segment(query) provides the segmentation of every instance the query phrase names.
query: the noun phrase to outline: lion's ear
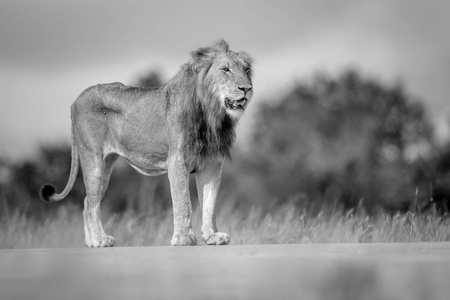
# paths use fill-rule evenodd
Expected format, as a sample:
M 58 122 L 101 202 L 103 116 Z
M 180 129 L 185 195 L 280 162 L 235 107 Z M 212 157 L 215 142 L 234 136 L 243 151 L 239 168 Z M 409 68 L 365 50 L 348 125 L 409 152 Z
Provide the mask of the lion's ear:
M 192 57 L 192 70 L 196 73 L 200 72 L 200 71 L 207 63 L 211 58 L 213 54 L 213 49 L 209 48 L 199 48 L 191 53 Z

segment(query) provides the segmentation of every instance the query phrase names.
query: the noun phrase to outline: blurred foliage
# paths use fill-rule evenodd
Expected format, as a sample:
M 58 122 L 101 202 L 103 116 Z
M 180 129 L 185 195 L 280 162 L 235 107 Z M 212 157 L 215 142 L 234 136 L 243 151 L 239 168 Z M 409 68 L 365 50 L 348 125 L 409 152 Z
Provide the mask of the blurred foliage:
M 318 207 L 340 201 L 350 208 L 362 205 L 370 210 L 378 206 L 394 210 L 406 210 L 419 205 L 427 205 L 437 191 L 429 188 L 445 177 L 450 171 L 443 161 L 450 163 L 443 153 L 438 155 L 439 149 L 434 139 L 433 130 L 422 104 L 411 98 L 399 84 L 390 87 L 372 79 L 362 77 L 358 72 L 350 70 L 335 78 L 322 74 L 316 76 L 309 82 L 298 83 L 293 89 L 280 99 L 266 100 L 260 107 L 254 127 L 254 132 L 249 154 L 242 163 L 241 177 L 254 179 L 247 180 L 258 199 L 265 199 L 277 203 L 294 200 L 304 204 L 313 201 Z
M 430 121 L 423 106 L 409 95 L 401 85 L 388 86 L 351 70 L 334 77 L 322 74 L 315 76 L 308 82 L 300 82 L 280 98 L 260 103 L 248 146 L 244 149 L 233 149 L 233 164 L 225 164 L 220 197 L 226 199 L 228 207 L 241 208 L 256 206 L 267 212 L 288 202 L 297 207 L 306 207 L 309 211 L 319 213 L 325 207 L 344 207 L 347 211 L 357 207 L 370 212 L 379 206 L 389 210 L 432 210 L 442 213 L 448 212 L 450 197 L 450 142 L 443 145 L 436 143 Z M 35 157 L 14 163 L 0 159 L 0 196 L 2 200 L 0 217 L 7 218 L 16 211 L 38 218 L 45 218 L 57 212 L 60 207 L 69 201 L 75 207 L 82 208 L 85 192 L 80 169 L 75 185 L 65 201 L 51 204 L 42 203 L 38 197 L 38 190 L 43 183 L 53 183 L 59 192 L 64 188 L 68 179 L 71 161 L 70 145 L 51 145 L 41 147 Z M 171 207 L 170 191 L 167 176 L 149 177 L 140 175 L 123 160 L 119 160 L 112 175 L 103 206 L 111 213 L 134 211 L 144 215 L 157 215 Z M 137 81 L 136 85 L 151 87 L 161 85 L 161 79 L 158 73 L 151 73 Z M 194 180 L 190 180 L 194 209 L 197 205 Z
M 144 76 L 140 77 L 137 81 L 135 85 L 137 86 L 144 87 L 157 87 L 162 85 L 163 83 L 161 76 L 158 72 L 152 71 L 150 72 Z

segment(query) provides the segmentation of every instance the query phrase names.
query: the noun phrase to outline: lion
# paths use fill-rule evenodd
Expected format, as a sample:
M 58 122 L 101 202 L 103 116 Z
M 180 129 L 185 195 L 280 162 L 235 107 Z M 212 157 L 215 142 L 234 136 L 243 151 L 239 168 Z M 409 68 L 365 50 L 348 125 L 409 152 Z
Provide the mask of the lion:
M 154 88 L 132 87 L 117 83 L 95 85 L 84 90 L 71 106 L 72 162 L 68 182 L 62 193 L 57 193 L 53 185 L 45 184 L 40 188 L 41 200 L 52 202 L 64 199 L 72 188 L 81 164 L 86 192 L 83 214 L 84 220 L 85 242 L 88 247 L 111 247 L 115 245 L 114 237 L 106 234 L 102 226 L 100 204 L 107 188 L 114 164 L 120 156 L 139 172 L 145 175 L 154 176 L 167 173 L 170 183 L 170 189 L 173 206 L 174 228 L 171 245 L 197 245 L 191 222 L 192 208 L 189 191 L 189 173 L 195 173 L 198 195 L 202 211 L 201 239 L 208 245 L 227 245 L 230 241 L 228 234 L 218 231 L 215 218 L 215 208 L 221 180 L 222 166 L 230 157 L 230 150 L 235 140 L 235 127 L 253 95 L 252 74 L 253 59 L 245 52 L 233 52 L 223 39 L 208 47 L 201 48 L 191 53 L 191 58 L 167 84 Z

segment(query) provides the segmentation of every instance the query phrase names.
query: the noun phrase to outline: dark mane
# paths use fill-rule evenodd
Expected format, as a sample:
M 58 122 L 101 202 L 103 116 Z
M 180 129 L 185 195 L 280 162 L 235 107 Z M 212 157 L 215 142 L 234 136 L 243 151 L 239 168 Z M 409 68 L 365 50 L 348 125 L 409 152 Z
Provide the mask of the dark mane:
M 230 151 L 235 139 L 235 133 L 234 128 L 237 121 L 228 115 L 221 106 L 215 94 L 212 76 L 207 76 L 214 59 L 218 53 L 229 52 L 228 45 L 225 41 L 220 40 L 211 47 L 201 48 L 193 52 L 191 60 L 181 68 L 180 73 L 173 79 L 181 84 L 184 94 L 182 99 L 180 99 L 182 107 L 180 118 L 182 129 L 184 133 L 182 148 L 186 164 L 193 165 L 195 169 L 199 169 L 206 163 L 221 160 L 230 159 Z
M 236 122 L 220 108 L 219 103 L 212 103 L 216 100 L 211 98 L 208 106 L 196 96 L 197 94 L 194 90 L 191 98 L 186 100 L 184 109 L 180 116 L 180 120 L 185 132 L 183 144 L 183 153 L 187 164 L 193 164 L 195 169 L 201 168 L 204 163 L 213 161 L 217 159 L 230 159 L 230 151 L 235 139 L 235 134 L 234 129 Z
M 185 135 L 183 145 L 183 153 L 187 164 L 193 164 L 195 169 L 201 168 L 204 163 L 213 161 L 218 158 L 223 160 L 230 159 L 230 151 L 235 139 L 235 122 L 231 117 L 226 114 L 217 115 L 218 119 L 212 124 L 208 119 L 208 112 L 202 103 L 193 99 L 195 103 L 191 103 L 189 108 L 184 110 L 181 115 L 181 122 L 185 131 Z

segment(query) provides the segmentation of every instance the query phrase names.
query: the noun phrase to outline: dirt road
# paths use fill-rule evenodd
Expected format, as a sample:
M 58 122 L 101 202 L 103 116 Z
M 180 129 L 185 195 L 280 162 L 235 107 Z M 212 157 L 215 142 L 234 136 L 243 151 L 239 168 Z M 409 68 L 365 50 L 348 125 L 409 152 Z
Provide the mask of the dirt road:
M 64 249 L 1 250 L 0 255 L 0 299 L 157 299 L 343 299 L 347 300 L 356 299 L 450 299 L 450 243 L 420 243 L 414 244 L 313 244 L 291 245 L 268 245 L 172 247 L 139 247 L 96 249 L 80 248 Z

